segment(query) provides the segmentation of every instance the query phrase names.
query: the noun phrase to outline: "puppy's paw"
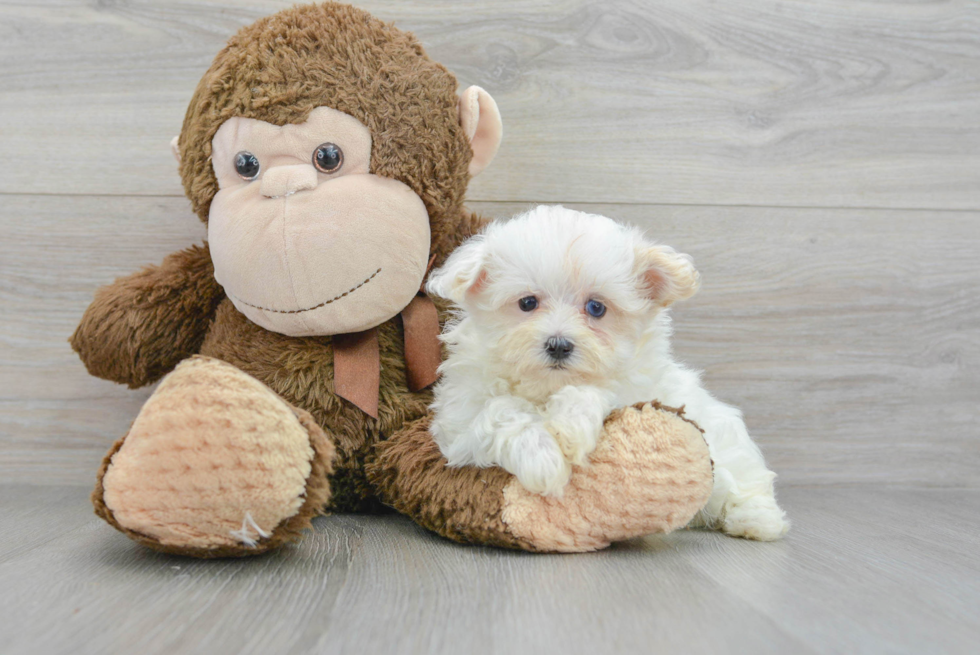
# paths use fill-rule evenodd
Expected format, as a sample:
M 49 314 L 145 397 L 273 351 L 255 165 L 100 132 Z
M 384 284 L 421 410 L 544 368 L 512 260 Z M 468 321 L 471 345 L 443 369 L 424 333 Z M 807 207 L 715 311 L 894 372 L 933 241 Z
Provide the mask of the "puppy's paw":
M 773 496 L 751 496 L 746 498 L 736 499 L 725 509 L 721 525 L 722 531 L 728 535 L 763 541 L 771 541 L 778 540 L 788 532 L 790 524 L 783 511 L 777 504 Z
M 599 432 L 582 428 L 581 422 L 572 417 L 568 420 L 554 419 L 548 422 L 546 426 L 547 430 L 554 438 L 566 460 L 575 465 L 586 465 L 588 461 L 588 456 L 595 450 Z
M 571 474 L 571 467 L 554 437 L 540 423 L 528 427 L 516 436 L 510 447 L 509 466 L 505 466 L 528 491 L 551 496 L 561 496 Z
M 554 394 L 547 403 L 546 412 L 548 419 L 546 426 L 557 442 L 567 460 L 576 465 L 586 465 L 589 456 L 595 449 L 607 412 L 607 402 L 595 388 L 587 387 L 566 386 Z

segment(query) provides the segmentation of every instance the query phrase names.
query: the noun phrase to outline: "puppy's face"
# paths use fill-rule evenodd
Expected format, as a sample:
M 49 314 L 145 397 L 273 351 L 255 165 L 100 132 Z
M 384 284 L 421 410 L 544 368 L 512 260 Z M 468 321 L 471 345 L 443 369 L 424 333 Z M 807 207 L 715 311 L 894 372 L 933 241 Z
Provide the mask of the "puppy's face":
M 564 385 L 596 383 L 613 376 L 623 360 L 628 357 L 642 329 L 642 313 L 632 313 L 595 280 L 582 280 L 569 276 L 559 285 L 550 285 L 532 277 L 514 280 L 516 284 L 503 295 L 502 302 L 488 307 L 477 304 L 471 309 L 471 315 L 484 339 L 489 359 L 496 368 L 495 374 L 521 386 L 540 388 L 543 393 L 551 393 Z M 503 289 L 487 289 L 491 293 L 501 293 Z
M 492 373 L 535 395 L 547 396 L 566 384 L 597 384 L 617 376 L 637 350 L 638 343 L 657 312 L 674 301 L 694 295 L 699 278 L 688 257 L 646 241 L 638 231 L 603 217 L 545 205 L 505 223 L 492 223 L 483 234 L 462 245 L 439 271 L 433 273 L 427 287 L 429 292 L 452 300 L 470 316 L 479 336 L 478 342 L 463 344 L 464 355 L 485 361 Z

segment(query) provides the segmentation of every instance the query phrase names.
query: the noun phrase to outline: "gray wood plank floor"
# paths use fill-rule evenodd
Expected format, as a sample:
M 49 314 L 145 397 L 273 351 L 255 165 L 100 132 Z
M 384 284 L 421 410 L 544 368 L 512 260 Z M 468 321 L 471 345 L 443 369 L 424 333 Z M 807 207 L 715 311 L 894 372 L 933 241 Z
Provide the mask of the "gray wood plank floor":
M 100 457 L 126 428 L 151 390 L 132 391 L 89 377 L 66 343 L 95 288 L 205 236 L 185 201 L 168 147 L 199 77 L 233 30 L 294 0 L 0 0 L 0 441 L 0 653 L 639 652 L 976 653 L 980 648 L 980 482 L 980 4 L 973 1 L 556 0 L 357 2 L 376 15 L 418 33 L 431 55 L 468 83 L 488 88 L 501 106 L 506 136 L 498 158 L 470 187 L 471 206 L 491 216 L 506 217 L 534 202 L 558 202 L 642 225 L 660 240 L 693 255 L 705 279 L 701 294 L 675 309 L 676 350 L 720 397 L 738 405 L 780 479 L 780 497 L 795 525 L 785 542 L 761 545 L 696 530 L 635 540 L 594 555 L 536 556 L 445 543 L 398 516 L 321 518 L 305 543 L 257 560 L 200 562 L 161 556 L 137 547 L 92 516 L 87 497 Z
M 314 533 L 297 547 L 252 560 L 198 561 L 155 554 L 135 545 L 90 514 L 83 494 L 76 487 L 2 487 L 0 550 L 0 631 L 3 653 L 253 653 L 267 655 L 283 653 L 709 653 L 974 653 L 980 636 L 980 560 L 977 522 L 962 519 L 980 514 L 980 491 L 893 487 L 785 489 L 781 500 L 795 520 L 794 532 L 782 543 L 758 544 L 699 530 L 627 541 L 601 553 L 566 556 L 537 556 L 488 548 L 458 546 L 425 532 L 403 517 L 331 516 L 316 520 Z

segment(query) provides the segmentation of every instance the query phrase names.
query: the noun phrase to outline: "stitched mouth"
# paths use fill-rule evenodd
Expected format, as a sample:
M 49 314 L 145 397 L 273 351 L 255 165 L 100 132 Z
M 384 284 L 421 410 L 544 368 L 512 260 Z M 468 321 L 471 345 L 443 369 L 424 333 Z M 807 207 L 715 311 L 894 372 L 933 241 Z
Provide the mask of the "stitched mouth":
M 250 303 L 233 295 L 234 299 L 243 304 L 250 307 L 261 310 L 281 314 L 298 314 L 318 309 L 337 301 L 353 293 L 370 282 L 383 270 L 379 268 L 365 280 L 348 290 L 314 306 L 303 309 L 289 310 L 281 310 L 264 307 Z M 229 292 L 228 296 L 232 296 Z

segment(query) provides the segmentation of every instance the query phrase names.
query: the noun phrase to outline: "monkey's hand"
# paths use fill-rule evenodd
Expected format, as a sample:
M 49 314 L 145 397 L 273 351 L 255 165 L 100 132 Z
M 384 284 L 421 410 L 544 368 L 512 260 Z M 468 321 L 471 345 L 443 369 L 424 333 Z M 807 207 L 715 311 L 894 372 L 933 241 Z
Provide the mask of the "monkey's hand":
M 92 375 L 136 388 L 154 382 L 172 369 L 181 361 L 199 351 L 211 319 L 225 294 L 215 278 L 207 244 L 172 253 L 158 266 L 149 266 L 99 289 L 70 340 L 72 346 Z

